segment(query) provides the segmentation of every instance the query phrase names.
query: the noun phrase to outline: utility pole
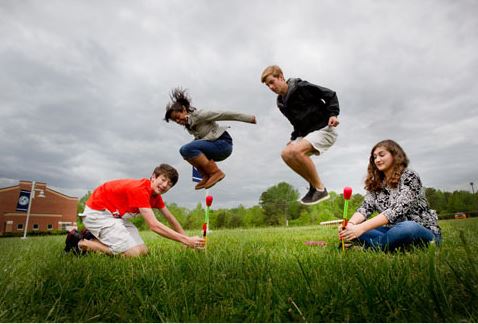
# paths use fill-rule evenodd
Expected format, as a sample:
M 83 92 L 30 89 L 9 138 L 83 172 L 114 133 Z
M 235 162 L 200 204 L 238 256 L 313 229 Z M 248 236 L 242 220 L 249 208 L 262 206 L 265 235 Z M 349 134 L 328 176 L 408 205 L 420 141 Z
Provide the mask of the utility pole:
M 288 215 L 289 201 L 291 192 L 289 186 L 287 190 L 286 200 L 284 205 L 285 223 L 286 227 L 288 227 Z

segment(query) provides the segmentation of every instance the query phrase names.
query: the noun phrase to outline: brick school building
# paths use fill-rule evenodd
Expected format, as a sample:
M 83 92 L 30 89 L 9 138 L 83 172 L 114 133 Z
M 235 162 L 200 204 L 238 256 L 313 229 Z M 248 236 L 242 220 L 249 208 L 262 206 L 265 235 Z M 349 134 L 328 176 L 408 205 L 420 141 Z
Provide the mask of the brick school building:
M 40 182 L 35 182 L 33 199 L 31 199 L 30 214 L 27 227 L 27 232 L 45 232 L 55 230 L 67 230 L 77 226 L 76 220 L 77 216 L 77 208 L 78 198 L 65 195 L 48 187 L 46 183 Z M 28 206 L 30 202 L 32 187 L 32 181 L 21 181 L 15 186 L 0 188 L 0 236 L 4 235 L 23 234 L 26 224 Z

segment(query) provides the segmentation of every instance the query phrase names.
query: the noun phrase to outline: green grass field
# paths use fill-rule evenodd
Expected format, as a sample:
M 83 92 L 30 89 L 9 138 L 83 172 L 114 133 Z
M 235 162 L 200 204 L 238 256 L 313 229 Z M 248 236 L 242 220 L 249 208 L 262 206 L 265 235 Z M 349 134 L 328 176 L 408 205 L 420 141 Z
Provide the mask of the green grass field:
M 343 253 L 337 249 L 337 235 L 336 228 L 318 226 L 214 231 L 210 234 L 207 251 L 193 251 L 149 232 L 141 233 L 151 251 L 148 256 L 136 259 L 90 255 L 82 257 L 63 255 L 64 237 L 32 237 L 26 240 L 15 238 L 0 238 L 0 322 L 303 322 L 478 322 L 478 276 L 476 251 L 478 247 L 478 219 L 441 221 L 445 241 L 441 248 L 431 247 L 406 253 L 390 254 L 352 250 Z M 302 244 L 308 240 L 324 240 L 329 243 L 327 247 L 312 247 Z

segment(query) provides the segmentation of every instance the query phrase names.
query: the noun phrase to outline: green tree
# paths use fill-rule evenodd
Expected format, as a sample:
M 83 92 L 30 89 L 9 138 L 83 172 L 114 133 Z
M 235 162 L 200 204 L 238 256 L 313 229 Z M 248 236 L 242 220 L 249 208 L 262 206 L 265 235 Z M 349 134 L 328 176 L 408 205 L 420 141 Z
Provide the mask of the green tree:
M 226 219 L 228 229 L 229 228 L 237 228 L 242 226 L 242 215 L 244 215 L 244 207 L 240 206 L 242 207 L 232 209 L 228 211 Z
M 213 226 L 215 228 L 222 228 L 226 227 L 226 214 L 227 210 L 223 209 L 221 209 L 214 212 L 215 217 L 213 218 L 211 218 L 211 226 Z
M 83 227 L 82 217 L 79 217 L 78 214 L 80 214 L 84 212 L 85 204 L 91 195 L 91 191 L 88 191 L 84 196 L 80 198 L 77 204 L 77 225 L 79 230 L 82 230 L 84 226 Z
M 191 211 L 190 212 L 187 216 L 186 220 L 183 227 L 186 229 L 201 229 L 204 221 L 204 214 L 205 212 L 201 203 L 196 204 L 196 208 Z M 211 223 L 211 219 L 212 214 L 210 217 L 210 225 Z
M 175 217 L 182 226 L 183 226 L 187 223 L 186 222 L 189 212 L 189 210 L 183 207 L 179 207 L 176 203 L 172 203 L 170 204 L 166 204 L 168 209 Z
M 264 214 L 263 210 L 260 206 L 256 205 L 246 210 L 245 222 L 246 226 L 251 227 L 259 227 L 264 226 Z
M 82 213 L 83 213 L 85 206 L 86 201 L 88 200 L 92 193 L 90 192 L 92 191 L 88 191 L 82 198 L 80 198 L 77 204 L 77 214 Z
M 264 214 L 264 221 L 266 225 L 277 225 L 284 224 L 289 220 L 299 218 L 302 207 L 297 201 L 299 195 L 298 191 L 289 184 L 285 182 L 282 182 L 269 188 L 260 195 L 260 206 L 262 207 Z
M 451 196 L 450 202 L 450 206 L 453 212 L 463 211 L 467 212 L 472 211 L 475 209 L 475 197 L 473 197 L 473 194 L 467 191 L 454 191 Z
M 447 203 L 446 198 L 443 192 L 439 190 L 437 190 L 433 188 L 425 188 L 425 195 L 430 207 L 430 208 L 435 210 L 440 214 L 447 210 Z

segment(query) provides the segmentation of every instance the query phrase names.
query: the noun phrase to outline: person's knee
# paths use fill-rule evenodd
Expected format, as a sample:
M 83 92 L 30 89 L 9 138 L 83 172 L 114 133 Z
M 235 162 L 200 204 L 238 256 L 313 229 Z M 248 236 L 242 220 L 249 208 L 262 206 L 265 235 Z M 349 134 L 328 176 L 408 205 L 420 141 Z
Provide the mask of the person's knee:
M 202 151 L 197 147 L 196 147 L 190 143 L 183 145 L 179 150 L 179 152 L 183 158 L 183 159 L 188 160 L 196 157 L 202 154 Z
M 102 243 L 97 239 L 95 238 L 96 239 L 86 240 L 88 239 L 83 239 L 78 242 L 78 246 L 82 251 L 89 252 L 93 252 L 104 253 L 108 255 L 112 255 L 113 253 L 110 247 Z
M 142 244 L 134 247 L 124 252 L 123 255 L 129 257 L 134 257 L 143 256 L 148 254 L 148 249 L 146 245 Z
M 83 239 L 78 242 L 78 246 L 80 250 L 85 251 L 89 250 L 89 245 L 87 241 L 88 240 Z
M 412 233 L 417 231 L 420 227 L 421 226 L 417 223 L 413 221 L 404 221 L 402 222 L 401 222 L 396 225 L 395 224 L 396 228 L 405 233 Z
M 180 147 L 179 152 L 183 158 L 188 159 L 186 158 L 190 158 L 191 154 L 190 150 L 188 145 L 184 145 Z
M 147 246 L 143 244 L 141 245 L 140 245 L 136 247 L 137 249 L 138 256 L 147 255 L 149 251 L 148 250 Z
M 289 161 L 295 158 L 299 153 L 299 152 L 294 145 L 289 145 L 283 149 L 281 153 L 281 156 L 284 161 Z
M 287 148 L 284 148 L 281 153 L 281 158 L 285 161 L 287 161 L 289 158 L 289 152 Z

